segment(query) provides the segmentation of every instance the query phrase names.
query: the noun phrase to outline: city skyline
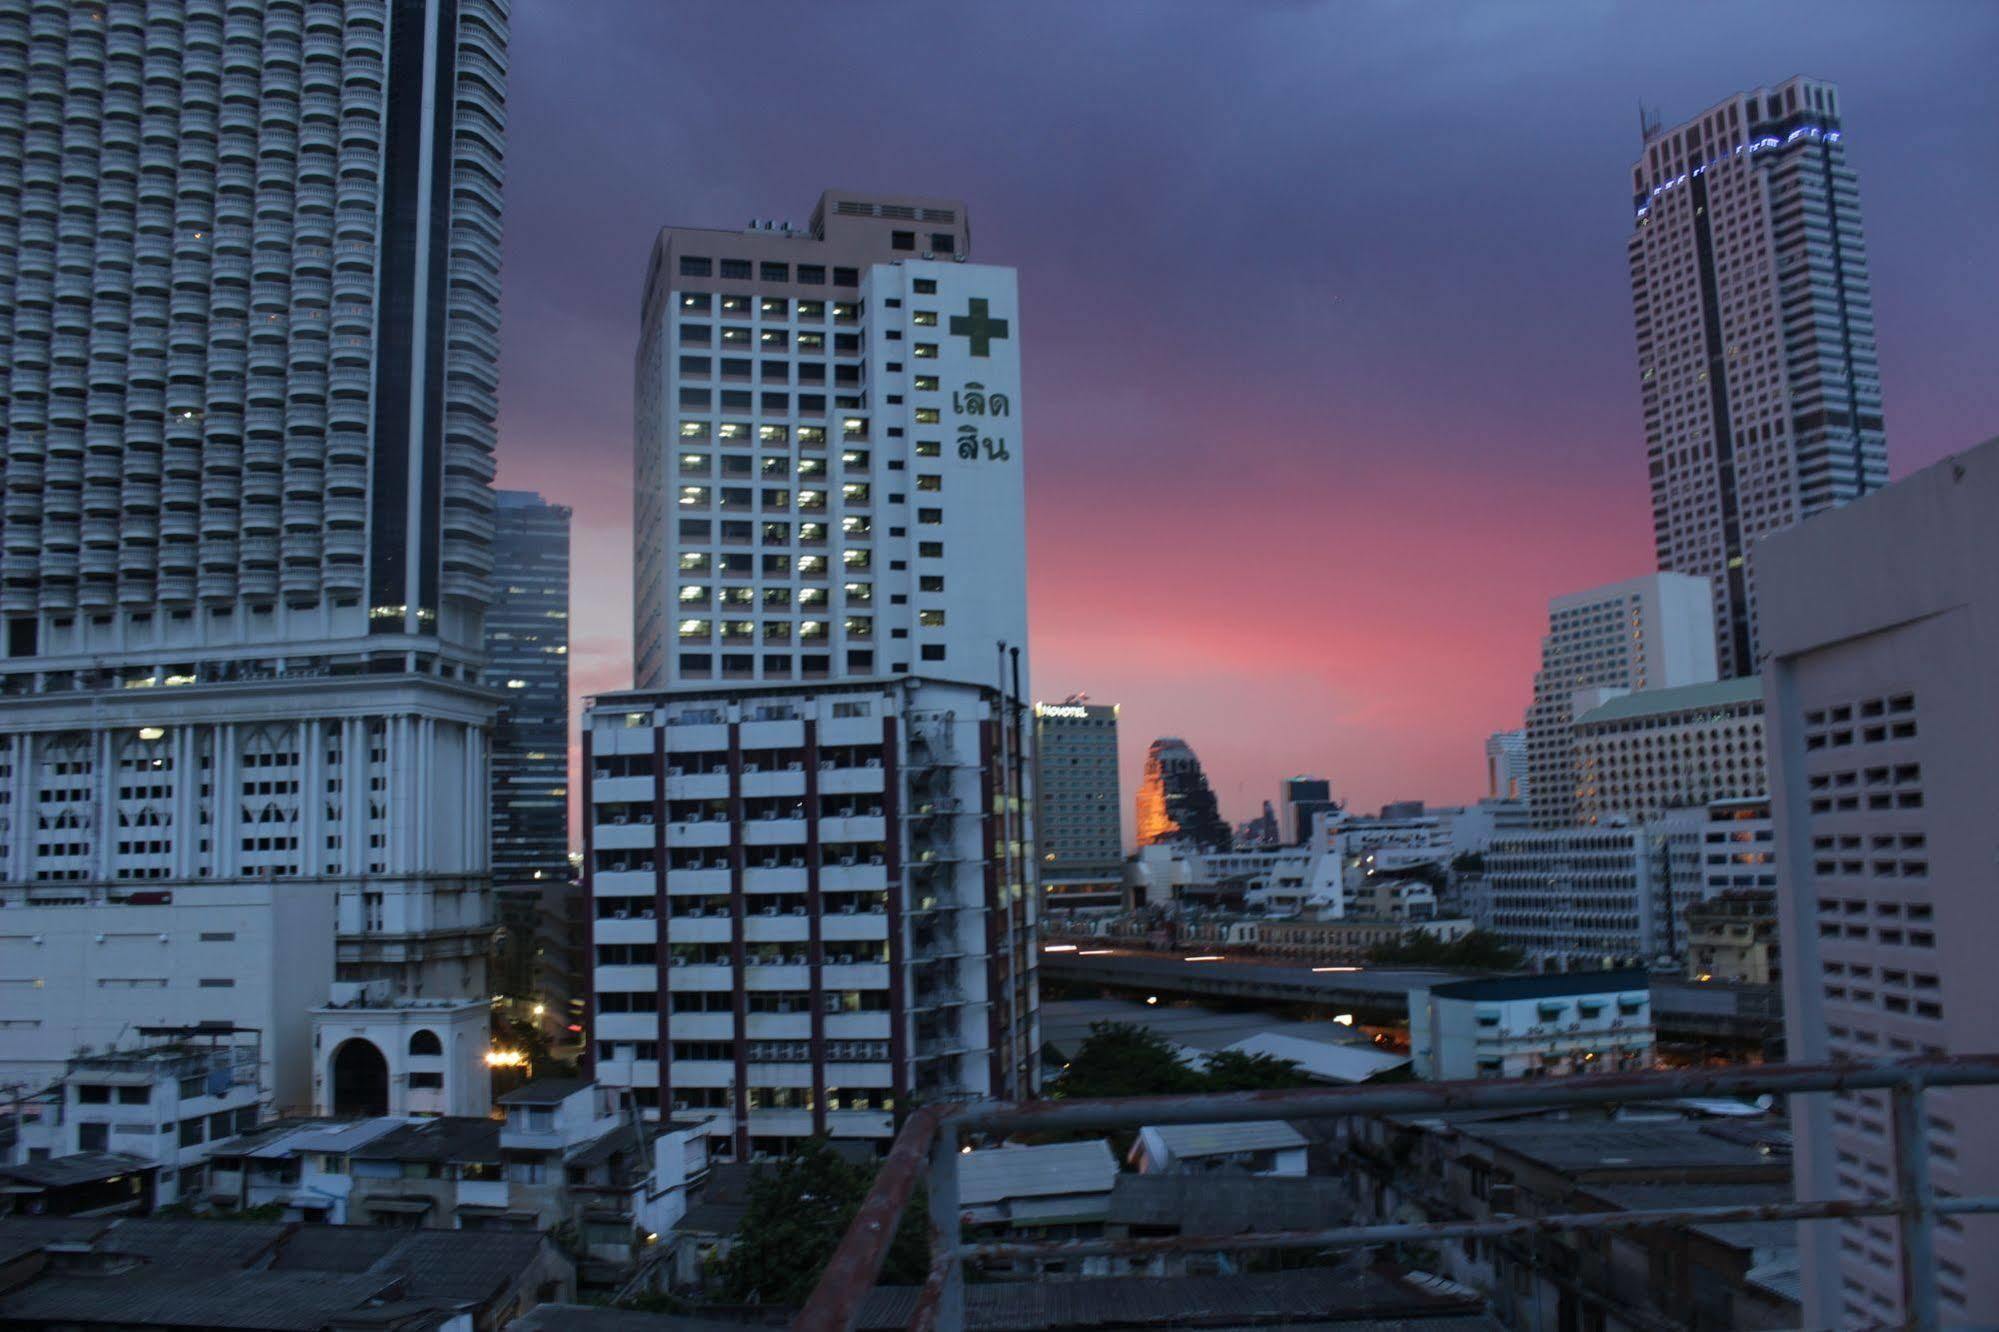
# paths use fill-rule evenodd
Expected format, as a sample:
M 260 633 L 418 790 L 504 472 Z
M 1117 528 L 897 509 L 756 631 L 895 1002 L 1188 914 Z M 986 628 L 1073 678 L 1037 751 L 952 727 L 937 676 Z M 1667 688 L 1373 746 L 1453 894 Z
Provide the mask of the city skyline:
M 1068 51 L 1098 68 L 1082 82 L 967 14 L 929 15 L 918 34 L 803 12 L 765 57 L 773 73 L 807 75 L 809 49 L 907 70 L 913 106 L 932 98 L 949 113 L 885 117 L 879 101 L 816 98 L 814 115 L 709 87 L 700 54 L 747 42 L 746 13 L 605 6 L 580 14 L 522 5 L 517 19 L 500 482 L 577 506 L 576 694 L 629 685 L 630 362 L 638 331 L 636 288 L 659 225 L 802 217 L 819 186 L 954 193 L 978 221 L 973 250 L 1019 267 L 1041 446 L 1028 463 L 1032 637 L 1041 696 L 1080 690 L 1120 706 L 1125 791 L 1155 736 L 1184 735 L 1209 765 L 1226 815 L 1247 818 L 1290 772 L 1322 772 L 1362 807 L 1405 796 L 1466 800 L 1481 790 L 1483 737 L 1520 724 L 1550 594 L 1652 572 L 1643 432 L 1625 258 L 1640 100 L 1674 124 L 1732 93 L 1807 72 L 1839 84 L 1863 187 L 1896 477 L 1985 437 L 1999 394 L 1977 353 L 1999 333 L 1999 305 L 1977 243 L 1999 185 L 1937 164 L 1976 161 L 1991 96 L 1972 61 L 1999 23 L 1990 12 L 1949 11 L 1916 33 L 1887 14 L 1769 10 L 1730 17 L 1727 49 L 1665 14 L 1569 21 L 1329 15 L 1289 5 L 1229 24 L 1170 9 L 1141 31 L 1089 13 L 1071 16 Z M 1211 505 L 1204 468 L 1239 497 Z M 951 95 L 959 83 L 995 89 L 978 100 Z M 1328 571 L 1304 598 L 1300 568 Z M 1254 447 L 1247 468 L 1217 444 Z M 1254 85 L 1222 72 L 1262 68 Z

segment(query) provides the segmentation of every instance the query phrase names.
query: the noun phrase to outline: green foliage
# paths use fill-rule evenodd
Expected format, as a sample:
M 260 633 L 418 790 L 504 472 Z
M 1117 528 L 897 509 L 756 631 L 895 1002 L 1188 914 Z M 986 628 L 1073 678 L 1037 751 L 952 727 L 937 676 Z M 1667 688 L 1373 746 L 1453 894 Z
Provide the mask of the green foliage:
M 1310 1081 L 1296 1062 L 1269 1055 L 1223 1050 L 1209 1055 L 1206 1073 L 1206 1090 L 1221 1092 L 1295 1088 L 1310 1085 Z
M 752 1178 L 747 1213 L 730 1252 L 718 1266 L 716 1296 L 727 1302 L 803 1306 L 872 1185 L 876 1167 L 844 1160 L 822 1140 L 814 1138 L 770 1170 Z M 921 1195 L 912 1197 L 884 1262 L 880 1284 L 922 1284 L 928 1272 L 927 1210 Z
M 1090 1034 L 1054 1084 L 1055 1095 L 1072 1099 L 1288 1088 L 1308 1085 L 1295 1061 L 1225 1050 L 1210 1055 L 1205 1073 L 1180 1061 L 1176 1047 L 1152 1030 L 1131 1023 L 1093 1022 Z
M 648 1290 L 633 1294 L 618 1302 L 615 1307 L 626 1310 L 658 1314 L 685 1314 L 692 1311 L 688 1301 L 664 1291 Z
M 1181 1061 L 1174 1046 L 1153 1031 L 1132 1023 L 1097 1022 L 1053 1085 L 1053 1092 L 1062 1098 L 1076 1099 L 1173 1094 L 1207 1090 L 1202 1074 Z
M 1524 954 L 1507 944 L 1501 937 L 1486 931 L 1473 930 L 1449 944 L 1429 934 L 1414 933 L 1398 943 L 1377 947 L 1369 952 L 1368 961 L 1379 964 L 1404 964 L 1505 972 L 1522 970 L 1527 965 Z

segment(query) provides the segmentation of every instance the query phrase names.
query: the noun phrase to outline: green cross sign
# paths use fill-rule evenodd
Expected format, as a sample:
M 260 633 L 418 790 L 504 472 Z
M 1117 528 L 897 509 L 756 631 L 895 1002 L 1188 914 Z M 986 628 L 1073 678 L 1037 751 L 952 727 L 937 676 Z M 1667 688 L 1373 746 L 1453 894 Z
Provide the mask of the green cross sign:
M 1009 325 L 1006 319 L 994 319 L 989 316 L 989 301 L 984 298 L 969 298 L 967 316 L 951 316 L 948 327 L 951 334 L 969 337 L 971 356 L 989 357 L 991 339 L 1007 337 Z

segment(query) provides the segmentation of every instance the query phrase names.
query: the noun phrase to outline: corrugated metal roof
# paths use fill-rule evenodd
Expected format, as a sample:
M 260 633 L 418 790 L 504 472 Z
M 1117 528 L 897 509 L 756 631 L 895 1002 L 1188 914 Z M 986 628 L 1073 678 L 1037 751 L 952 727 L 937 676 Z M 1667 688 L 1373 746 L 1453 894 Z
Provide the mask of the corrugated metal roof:
M 1339 1044 L 1310 1040 L 1278 1033 L 1263 1033 L 1237 1041 L 1228 1049 L 1250 1055 L 1265 1055 L 1297 1063 L 1303 1072 L 1322 1080 L 1345 1083 L 1362 1082 L 1385 1071 L 1407 1065 L 1410 1061 L 1408 1056 L 1391 1054 L 1365 1044 Z
M 303 1152 L 347 1154 L 406 1125 L 411 1121 L 395 1117 L 379 1117 L 362 1120 L 301 1125 L 264 1141 L 242 1154 L 259 1159 L 277 1159 Z
M 1283 1120 L 1233 1123 L 1160 1125 L 1145 1126 L 1141 1132 L 1154 1135 L 1174 1157 L 1183 1159 L 1305 1147 L 1308 1141 L 1303 1134 Z
M 382 1277 L 309 1272 L 227 1271 L 174 1275 L 58 1277 L 38 1279 L 0 1299 L 0 1319 L 8 1323 L 105 1324 L 152 1328 L 239 1328 L 273 1332 L 313 1332 L 338 1315 L 358 1310 L 392 1285 Z
M 1112 1191 L 1107 1219 L 1109 1224 L 1151 1228 L 1170 1227 L 1182 1235 L 1231 1235 L 1259 1231 L 1330 1228 L 1350 1221 L 1353 1209 L 1341 1180 L 1209 1173 L 1120 1174 Z
M 961 1155 L 958 1162 L 960 1201 L 967 1206 L 1014 1199 L 1109 1192 L 1118 1171 L 1118 1163 L 1107 1141 L 1098 1139 L 1080 1142 L 991 1149 Z

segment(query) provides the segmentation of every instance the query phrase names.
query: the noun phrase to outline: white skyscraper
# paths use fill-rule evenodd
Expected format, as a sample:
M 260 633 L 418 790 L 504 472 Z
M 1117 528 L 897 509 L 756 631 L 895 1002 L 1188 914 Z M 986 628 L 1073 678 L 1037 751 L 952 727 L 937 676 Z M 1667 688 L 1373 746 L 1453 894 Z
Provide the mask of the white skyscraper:
M 1758 656 L 1754 544 L 1760 536 L 1884 486 L 1887 466 L 1872 303 L 1855 175 L 1846 164 L 1837 92 L 1823 80 L 1794 78 L 1775 87 L 1739 93 L 1673 129 L 1647 126 L 1644 149 L 1630 176 L 1637 219 L 1628 245 L 1658 567 L 1712 580 L 1718 660 L 1724 677 L 1755 674 Z
M 1011 689 L 995 643 L 1026 644 L 1025 552 L 1018 316 L 1014 270 L 963 262 L 969 243 L 963 204 L 949 200 L 862 197 L 832 190 L 821 197 L 807 231 L 762 224 L 742 231 L 666 228 L 657 240 L 646 282 L 637 367 L 635 565 L 636 682 L 644 689 L 720 680 L 772 682 L 914 674 Z
M 1524 730 L 1516 729 L 1490 734 L 1485 744 L 1486 774 L 1486 798 L 1494 800 L 1524 800 L 1527 794 L 1526 736 Z
M 0 1066 L 34 1076 L 136 1024 L 261 1023 L 279 1103 L 359 1110 L 484 1108 L 485 742 L 493 702 L 477 681 L 490 560 L 506 5 L 499 0 L 103 0 L 0 8 L 0 429 L 5 495 L 0 534 L 0 902 L 10 923 L 0 944 Z
M 585 861 L 594 981 L 588 1052 L 595 1074 L 659 1116 L 702 1116 L 722 1154 L 778 1153 L 811 1133 L 886 1142 L 914 1100 L 1030 1095 L 1038 1080 L 1034 927 L 1038 909 L 1031 814 L 1018 305 L 1013 270 L 965 263 L 969 228 L 960 202 L 825 193 L 805 230 L 760 222 L 740 231 L 665 229 L 647 273 L 636 372 L 635 691 L 594 698 L 585 726 Z
M 1999 439 L 1934 465 L 1866 500 L 1771 539 L 1764 548 L 1768 600 L 1766 690 L 1788 1058 L 1801 1062 L 1990 1052 L 1999 987 L 1990 944 L 1999 923 L 1995 889 L 1993 811 L 1999 808 L 1999 695 L 1991 671 L 1999 656 Z M 1896 1326 L 1907 1319 L 1903 1246 L 1892 1217 L 1801 1223 L 1805 1326 Z M 1797 1097 L 1793 1108 L 1798 1196 L 1819 1199 L 1893 1195 L 1902 1157 L 1886 1092 Z M 1988 1196 L 1999 1186 L 1998 1092 L 1979 1088 L 1927 1093 L 1921 1105 L 1932 1183 L 1938 1198 Z M 1936 1280 L 1944 1326 L 1980 1322 L 1999 1308 L 1999 1217 L 1968 1215 L 1939 1219 L 1935 1235 Z
M 1577 819 L 1578 772 L 1575 759 L 1573 725 L 1578 716 L 1609 699 L 1625 693 L 1715 680 L 1716 670 L 1709 591 L 1704 579 L 1678 574 L 1654 574 L 1552 599 L 1549 609 L 1549 626 L 1525 726 L 1529 810 L 1536 829 L 1570 827 Z

